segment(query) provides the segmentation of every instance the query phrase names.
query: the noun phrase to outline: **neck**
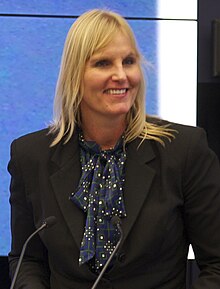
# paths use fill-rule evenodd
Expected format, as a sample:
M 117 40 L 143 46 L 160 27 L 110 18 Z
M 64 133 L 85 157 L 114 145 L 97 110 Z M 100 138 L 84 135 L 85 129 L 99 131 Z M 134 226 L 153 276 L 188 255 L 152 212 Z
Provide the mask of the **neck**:
M 85 140 L 91 141 L 95 141 L 101 148 L 101 149 L 105 150 L 113 148 L 116 144 L 118 140 L 123 133 L 126 127 L 125 122 L 124 120 L 120 122 L 112 122 L 107 124 L 99 123 L 97 124 L 92 121 L 88 122 L 82 122 L 82 129 Z

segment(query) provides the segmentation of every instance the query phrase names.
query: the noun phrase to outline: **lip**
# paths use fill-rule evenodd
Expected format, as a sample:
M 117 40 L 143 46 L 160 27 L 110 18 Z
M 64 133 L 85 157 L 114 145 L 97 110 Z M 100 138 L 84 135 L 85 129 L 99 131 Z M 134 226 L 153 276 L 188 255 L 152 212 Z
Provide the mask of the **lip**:
M 127 88 L 126 88 L 124 93 L 107 93 L 107 90 L 104 91 L 104 93 L 107 97 L 112 99 L 112 100 L 116 99 L 114 100 L 122 100 L 128 97 L 128 93 L 129 89 Z
M 114 88 L 110 87 L 112 88 L 105 89 L 103 92 L 103 93 L 108 95 L 111 96 L 122 97 L 126 95 L 128 94 L 126 93 L 130 90 L 129 89 L 128 87 L 122 87 L 118 88 L 120 87 L 115 88 L 117 87 Z M 124 90 L 126 91 L 123 93 L 119 92 L 121 91 Z

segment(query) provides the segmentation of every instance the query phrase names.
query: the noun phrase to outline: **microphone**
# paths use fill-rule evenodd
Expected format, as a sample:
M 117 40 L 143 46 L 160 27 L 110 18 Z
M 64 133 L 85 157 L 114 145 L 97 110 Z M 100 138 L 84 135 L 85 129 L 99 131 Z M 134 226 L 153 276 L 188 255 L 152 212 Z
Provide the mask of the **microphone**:
M 15 274 L 14 274 L 10 288 L 11 289 L 13 289 L 18 275 L 19 271 L 23 258 L 27 245 L 29 242 L 37 233 L 46 228 L 48 228 L 54 225 L 57 221 L 56 217 L 54 216 L 49 216 L 43 221 L 41 226 L 30 235 L 25 242 L 22 248 L 22 250 L 19 258 L 18 263 L 16 267 Z
M 116 253 L 118 249 L 123 238 L 123 232 L 121 226 L 121 221 L 119 217 L 115 215 L 115 216 L 112 217 L 111 222 L 114 226 L 116 226 L 120 233 L 120 238 L 115 247 L 109 258 L 102 269 L 96 280 L 91 289 L 95 289 L 100 281 L 107 268 L 112 260 L 112 259 Z

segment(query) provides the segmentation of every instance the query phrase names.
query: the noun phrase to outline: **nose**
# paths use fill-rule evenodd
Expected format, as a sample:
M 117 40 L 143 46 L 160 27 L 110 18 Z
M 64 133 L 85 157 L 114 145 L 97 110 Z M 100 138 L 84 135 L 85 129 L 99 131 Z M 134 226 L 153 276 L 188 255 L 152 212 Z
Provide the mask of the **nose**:
M 112 73 L 112 80 L 115 81 L 125 81 L 127 78 L 127 76 L 124 68 L 123 65 L 119 65 L 115 67 L 114 68 L 114 69 Z

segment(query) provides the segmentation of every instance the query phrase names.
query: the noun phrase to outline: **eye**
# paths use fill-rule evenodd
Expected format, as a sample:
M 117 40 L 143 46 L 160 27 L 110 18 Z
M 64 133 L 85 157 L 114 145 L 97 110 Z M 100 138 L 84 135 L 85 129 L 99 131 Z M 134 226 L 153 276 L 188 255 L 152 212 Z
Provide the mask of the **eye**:
M 95 63 L 95 67 L 105 67 L 109 65 L 110 65 L 110 61 L 106 59 L 102 59 L 104 60 L 100 60 Z
M 136 59 L 133 57 L 127 57 L 123 60 L 123 64 L 126 65 L 131 65 L 136 63 Z

